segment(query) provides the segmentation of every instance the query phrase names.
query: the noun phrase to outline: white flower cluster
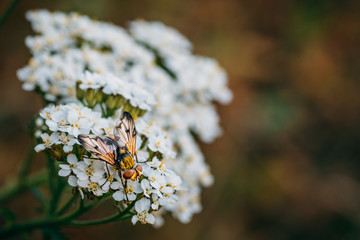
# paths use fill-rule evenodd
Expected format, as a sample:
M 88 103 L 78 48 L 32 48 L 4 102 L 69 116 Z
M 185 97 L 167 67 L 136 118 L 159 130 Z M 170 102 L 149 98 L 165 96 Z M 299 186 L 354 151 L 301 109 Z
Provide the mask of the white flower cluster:
M 139 163 L 142 167 L 143 171 L 143 176 L 135 181 L 129 181 L 125 184 L 121 179 L 115 167 L 98 160 L 91 159 L 91 156 L 86 156 L 80 159 L 73 153 L 79 153 L 81 148 L 76 137 L 80 134 L 109 135 L 112 133 L 117 118 L 102 118 L 100 113 L 92 110 L 79 104 L 72 103 L 64 105 L 51 105 L 44 108 L 36 122 L 37 130 L 36 135 L 41 137 L 42 141 L 35 148 L 36 151 L 41 151 L 47 149 L 52 152 L 56 151 L 58 154 L 62 155 L 61 159 L 66 159 L 67 164 L 60 164 L 59 176 L 67 177 L 68 185 L 78 188 L 80 194 L 84 197 L 83 190 L 98 197 L 110 191 L 114 191 L 113 198 L 117 201 L 133 201 L 140 197 L 151 201 L 151 211 L 156 211 L 161 206 L 174 205 L 177 199 L 174 191 L 181 190 L 181 178 L 174 172 L 166 168 L 164 162 L 168 159 L 175 156 L 175 153 L 169 148 L 169 144 L 159 129 L 156 133 L 150 134 L 142 133 L 141 129 L 138 130 L 137 141 L 137 152 Z M 139 218 L 138 220 L 145 224 L 147 218 Z M 154 223 L 156 218 L 153 218 L 149 223 Z M 162 161 L 156 156 L 161 154 Z M 150 150 L 154 156 L 149 156 Z M 141 208 L 141 213 L 145 210 Z M 145 145 L 142 141 L 146 141 Z M 149 207 L 146 211 L 150 211 Z
M 97 89 L 97 94 L 105 94 L 105 96 L 121 96 L 128 101 L 131 106 L 136 107 L 142 110 L 151 110 L 151 106 L 155 104 L 155 97 L 146 90 L 138 86 L 134 83 L 128 82 L 121 79 L 110 73 L 98 74 L 100 73 L 93 73 L 86 71 L 78 80 L 80 90 Z M 126 106 L 126 102 L 122 101 L 121 104 Z
M 70 185 L 98 196 L 114 190 L 113 198 L 117 201 L 137 200 L 135 207 L 136 214 L 132 220 L 160 225 L 163 221 L 161 217 L 165 210 L 169 211 L 182 222 L 189 222 L 193 214 L 201 211 L 200 195 L 202 187 L 212 185 L 213 179 L 210 170 L 194 137 L 195 133 L 202 141 L 209 142 L 221 134 L 219 119 L 212 102 L 228 103 L 233 95 L 228 88 L 226 74 L 215 60 L 191 54 L 192 44 L 177 31 L 158 22 L 137 21 L 130 23 L 128 31 L 112 24 L 93 20 L 88 17 L 74 13 L 68 14 L 39 10 L 26 13 L 38 35 L 26 38 L 26 43 L 33 55 L 26 66 L 17 72 L 25 90 L 39 92 L 50 105 L 41 111 L 36 134 L 42 142 L 35 147 L 38 152 L 44 149 L 61 149 L 65 163 L 60 166 L 59 176 L 67 176 Z M 143 177 L 134 182 L 128 181 L 126 189 L 116 171 L 110 167 L 110 176 L 103 162 L 82 157 L 78 154 L 83 149 L 75 138 L 79 134 L 88 134 L 103 135 L 110 134 L 122 111 L 128 111 L 134 116 L 138 134 L 137 147 L 139 160 L 143 168 Z

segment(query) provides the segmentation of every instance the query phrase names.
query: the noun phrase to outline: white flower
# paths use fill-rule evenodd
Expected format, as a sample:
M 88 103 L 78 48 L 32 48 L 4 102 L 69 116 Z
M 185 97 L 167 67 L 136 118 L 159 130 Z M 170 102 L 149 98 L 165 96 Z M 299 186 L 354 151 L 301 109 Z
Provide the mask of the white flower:
M 153 194 L 151 195 L 152 197 L 152 201 L 151 208 L 154 210 L 158 210 L 160 206 L 160 204 L 158 200 L 159 200 L 159 196 L 157 194 Z
M 181 177 L 173 173 L 174 174 L 170 174 L 166 176 L 167 185 L 175 190 L 184 190 L 184 188 L 182 186 L 182 181 Z
M 117 191 L 113 194 L 113 198 L 117 201 L 120 201 L 124 200 L 129 201 L 133 201 L 136 199 L 136 195 L 143 192 L 140 183 L 137 182 L 127 181 L 127 185 L 125 189 L 121 189 Z
M 60 133 L 59 138 L 60 136 L 60 140 L 63 145 L 63 149 L 65 153 L 68 153 L 72 151 L 73 149 L 73 145 L 76 143 L 78 143 L 77 139 L 75 137 L 68 135 L 64 133 Z
M 163 184 L 164 186 L 165 181 L 165 177 L 158 171 L 154 170 L 150 168 L 144 168 L 143 171 L 144 176 L 146 176 L 147 177 L 149 182 L 151 186 L 158 190 L 160 189 Z
M 169 142 L 166 140 L 166 136 L 162 135 L 149 135 L 148 138 L 149 143 L 148 144 L 149 149 L 154 152 L 158 152 L 157 151 L 163 154 L 168 157 L 172 158 L 175 157 L 175 153 L 171 150 L 169 146 Z
M 139 40 L 159 50 L 168 51 L 185 51 L 187 52 L 191 50 L 192 46 L 190 42 L 183 36 L 179 32 L 172 28 L 166 27 L 163 23 L 159 22 L 147 22 L 140 20 L 136 21 L 130 22 L 130 30 L 133 35 Z
M 101 179 L 99 182 L 99 183 L 102 187 L 105 190 L 109 190 L 110 187 L 112 190 L 116 190 L 122 187 L 121 180 L 115 167 L 109 165 L 104 167 L 106 174 L 106 178 Z
M 150 184 L 148 180 L 147 179 L 143 179 L 141 183 L 141 186 L 145 196 L 149 198 L 151 197 L 149 196 L 153 193 L 158 194 L 156 195 L 161 196 L 161 194 L 159 190 L 154 188 Z
M 105 171 L 104 168 L 104 164 L 102 161 L 96 160 L 84 159 L 84 162 L 79 163 L 78 168 L 78 173 L 76 174 L 79 180 L 79 184 L 80 186 L 85 184 L 85 185 L 90 181 L 99 182 L 103 180 Z
M 44 133 L 40 135 L 43 141 L 43 143 L 36 146 L 35 147 L 35 151 L 38 152 L 39 152 L 45 149 L 46 148 L 50 148 L 53 144 L 57 144 L 59 141 L 59 137 L 57 133 L 55 132 L 53 132 L 50 136 L 46 133 Z
M 67 162 L 70 164 L 60 164 L 59 167 L 61 168 L 58 173 L 60 175 L 58 176 L 66 177 L 64 176 L 69 176 L 71 172 L 75 174 L 75 175 L 79 173 L 80 170 L 78 168 L 78 162 L 77 157 L 73 154 L 69 154 L 67 157 Z
M 133 216 L 131 220 L 134 225 L 137 221 L 139 221 L 143 224 L 147 223 L 154 224 L 155 222 L 155 218 L 152 214 L 148 212 L 150 208 L 150 200 L 146 198 L 142 198 L 135 203 L 135 210 L 137 213 L 137 214 Z
M 159 204 L 162 205 L 174 204 L 177 200 L 177 196 L 174 193 L 174 189 L 170 187 L 165 187 L 161 189 L 161 193 L 164 195 L 159 199 Z
M 78 186 L 77 182 L 77 178 L 73 175 L 70 175 L 68 179 L 68 182 L 70 186 L 74 187 Z
M 166 168 L 165 164 L 165 160 L 160 161 L 157 157 L 154 157 L 151 162 L 147 162 L 147 164 L 151 167 L 156 168 L 161 174 L 166 175 L 174 174 L 174 172 Z

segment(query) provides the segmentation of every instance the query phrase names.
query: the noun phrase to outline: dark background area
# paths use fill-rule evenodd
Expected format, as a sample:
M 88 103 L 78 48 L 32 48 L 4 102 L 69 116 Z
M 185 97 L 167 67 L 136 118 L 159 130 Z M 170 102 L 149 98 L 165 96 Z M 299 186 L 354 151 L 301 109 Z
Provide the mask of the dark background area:
M 16 172 L 30 145 L 30 138 L 24 130 L 27 123 L 41 108 L 40 97 L 34 93 L 22 91 L 20 82 L 16 77 L 16 70 L 27 64 L 30 54 L 24 43 L 25 36 L 33 34 L 24 14 L 28 9 L 43 8 L 68 12 L 77 11 L 96 19 L 112 22 L 121 26 L 134 19 L 159 20 L 183 33 L 194 45 L 194 53 L 216 58 L 228 73 L 230 87 L 235 95 L 231 105 L 218 107 L 224 134 L 212 144 L 201 144 L 203 151 L 215 177 L 215 184 L 210 188 L 205 189 L 202 195 L 203 211 L 194 217 L 190 224 L 183 225 L 168 215 L 164 228 L 156 230 L 149 226 L 124 222 L 84 228 L 63 228 L 63 232 L 69 239 L 95 239 L 99 238 L 118 239 L 287 239 L 360 239 L 360 36 L 360 1 L 284 1 L 260 1 L 215 0 L 201 1 L 184 0 L 180 1 L 155 0 L 149 1 L 130 0 L 78 1 L 56 0 L 52 1 L 24 0 L 18 3 L 0 31 L 0 185 L 4 184 L 16 176 Z M 31 194 L 25 192 L 20 198 L 6 206 L 17 214 L 18 220 L 34 218 L 38 204 Z M 104 211 L 112 212 L 110 204 L 94 210 L 92 218 Z M 41 153 L 31 171 L 35 171 L 44 165 Z M 0 8 L 2 12 L 10 1 L 0 0 Z

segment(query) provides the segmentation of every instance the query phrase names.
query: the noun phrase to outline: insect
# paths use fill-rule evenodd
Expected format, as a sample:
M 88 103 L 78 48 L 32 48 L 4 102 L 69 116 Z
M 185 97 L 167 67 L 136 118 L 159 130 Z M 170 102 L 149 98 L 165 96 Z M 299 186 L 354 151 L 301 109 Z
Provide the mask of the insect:
M 78 140 L 85 149 L 97 157 L 92 159 L 104 161 L 117 169 L 120 177 L 122 177 L 126 180 L 130 180 L 135 181 L 137 177 L 141 176 L 142 172 L 142 168 L 141 165 L 135 165 L 135 158 L 138 163 L 135 147 L 136 149 L 136 130 L 134 121 L 130 113 L 124 111 L 120 118 L 120 121 L 114 129 L 113 136 L 102 136 L 82 134 L 78 135 Z

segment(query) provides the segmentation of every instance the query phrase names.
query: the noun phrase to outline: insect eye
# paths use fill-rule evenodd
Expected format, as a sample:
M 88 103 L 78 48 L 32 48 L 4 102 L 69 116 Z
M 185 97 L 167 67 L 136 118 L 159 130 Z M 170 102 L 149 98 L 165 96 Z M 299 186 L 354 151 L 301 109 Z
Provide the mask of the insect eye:
M 124 171 L 123 178 L 127 180 L 128 180 L 133 178 L 134 176 L 135 174 L 136 176 L 136 171 L 132 169 L 127 170 L 125 173 Z
M 140 175 L 141 175 L 143 170 L 141 165 L 137 165 L 135 168 L 135 169 L 139 176 Z

